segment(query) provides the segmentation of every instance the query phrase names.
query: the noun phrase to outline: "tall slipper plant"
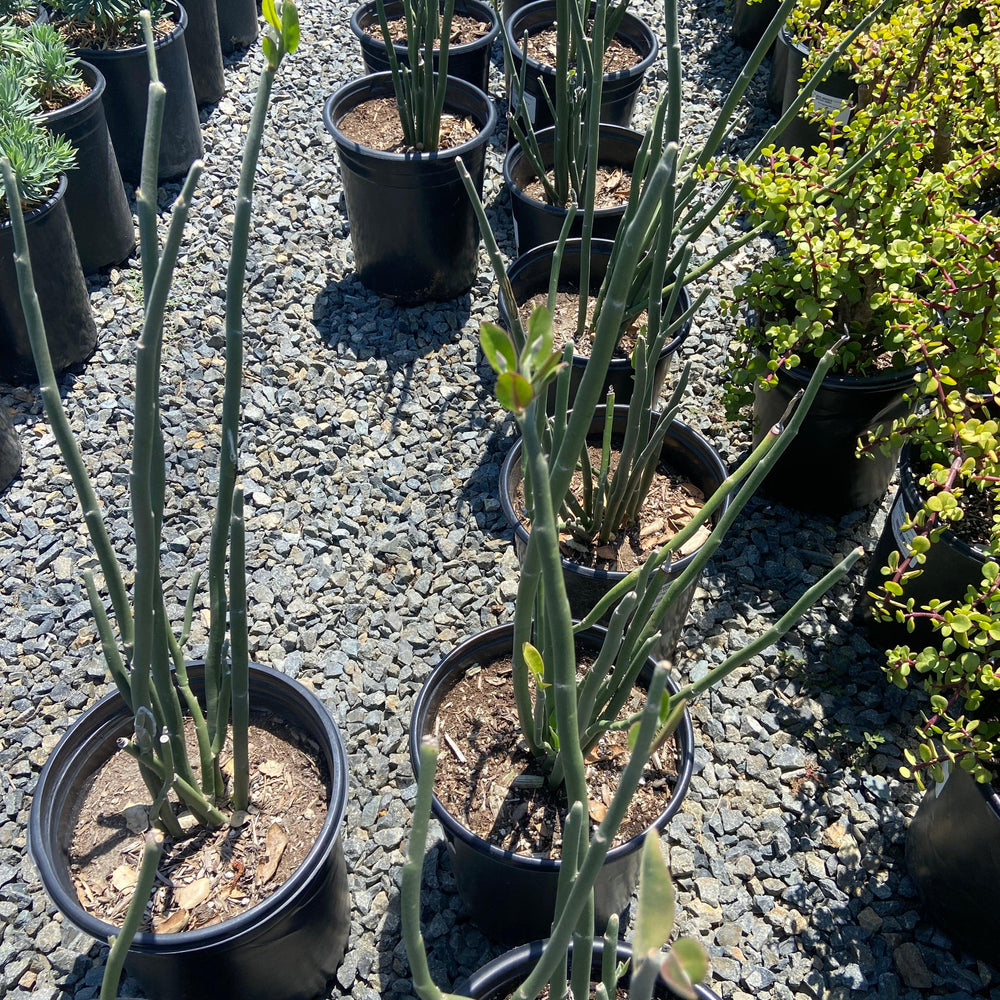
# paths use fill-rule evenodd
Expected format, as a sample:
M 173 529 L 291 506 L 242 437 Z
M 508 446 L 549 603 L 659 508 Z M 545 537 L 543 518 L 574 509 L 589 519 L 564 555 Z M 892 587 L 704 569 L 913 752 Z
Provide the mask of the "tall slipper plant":
M 164 446 L 160 414 L 160 368 L 167 301 L 189 207 L 203 167 L 194 163 L 177 198 L 161 252 L 157 229 L 157 167 L 165 89 L 159 79 L 148 11 L 141 16 L 149 57 L 149 109 L 138 210 L 141 237 L 144 316 L 137 348 L 130 499 L 135 538 L 134 581 L 129 595 L 125 569 L 110 540 L 101 507 L 63 406 L 49 355 L 20 206 L 17 174 L 8 157 L 0 160 L 17 246 L 17 273 L 35 361 L 40 374 L 42 405 L 69 471 L 110 598 L 112 614 L 110 619 L 92 571 L 83 575 L 109 673 L 133 717 L 134 732 L 120 747 L 135 758 L 151 799 L 146 854 L 132 906 L 110 956 L 101 997 L 114 997 L 124 956 L 144 910 L 165 835 L 178 840 L 186 836 L 177 813 L 186 809 L 204 826 L 218 829 L 249 804 L 249 683 L 242 488 L 236 483 L 242 370 L 242 305 L 254 180 L 273 80 L 285 55 L 295 51 L 300 33 L 293 0 L 286 0 L 278 12 L 272 0 L 265 0 L 264 11 L 269 27 L 262 44 L 265 58 L 244 150 L 238 190 L 226 298 L 226 360 L 218 480 L 209 561 L 210 632 L 204 667 L 204 705 L 191 688 L 185 646 L 200 577 L 192 581 L 182 623 L 169 622 L 160 557 L 164 510 Z M 232 747 L 232 784 L 227 787 L 220 756 L 228 738 Z M 185 745 L 184 715 L 193 722 L 196 735 L 196 762 Z

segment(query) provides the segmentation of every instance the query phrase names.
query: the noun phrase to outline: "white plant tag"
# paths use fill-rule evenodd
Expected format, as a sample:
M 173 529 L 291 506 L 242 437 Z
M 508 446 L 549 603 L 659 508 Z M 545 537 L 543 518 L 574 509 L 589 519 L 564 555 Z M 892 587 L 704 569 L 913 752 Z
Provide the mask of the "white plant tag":
M 848 100 L 816 91 L 812 96 L 813 106 L 817 109 L 825 111 L 838 111 L 835 120 L 838 125 L 846 125 L 850 118 L 851 108 Z

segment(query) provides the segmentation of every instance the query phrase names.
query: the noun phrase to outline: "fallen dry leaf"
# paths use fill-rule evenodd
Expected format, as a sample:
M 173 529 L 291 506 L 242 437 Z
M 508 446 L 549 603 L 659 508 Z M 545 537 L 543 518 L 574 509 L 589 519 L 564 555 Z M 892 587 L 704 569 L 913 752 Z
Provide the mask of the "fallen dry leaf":
M 121 864 L 111 873 L 111 884 L 117 891 L 124 892 L 134 887 L 138 879 L 136 871 L 129 865 Z
M 591 799 L 589 805 L 589 813 L 592 820 L 598 823 L 602 822 L 606 815 L 607 811 L 607 806 L 602 802 Z
M 187 926 L 190 916 L 189 910 L 182 909 L 177 911 L 165 918 L 154 920 L 153 926 L 155 933 L 177 933 L 183 931 Z
M 285 768 L 283 763 L 273 760 L 267 760 L 258 765 L 258 770 L 267 777 L 281 777 L 284 773 Z
M 698 549 L 707 540 L 711 533 L 707 526 L 701 525 L 695 533 L 681 548 L 679 555 L 684 556 L 689 555 Z
M 195 880 L 189 884 L 180 887 L 175 890 L 174 897 L 177 905 L 187 910 L 193 909 L 206 899 L 207 899 L 211 891 L 211 879 L 204 877 Z
M 258 866 L 257 879 L 260 884 L 265 884 L 274 876 L 284 850 L 288 843 L 288 838 L 281 826 L 273 822 L 266 835 L 266 846 L 268 854 L 267 861 Z

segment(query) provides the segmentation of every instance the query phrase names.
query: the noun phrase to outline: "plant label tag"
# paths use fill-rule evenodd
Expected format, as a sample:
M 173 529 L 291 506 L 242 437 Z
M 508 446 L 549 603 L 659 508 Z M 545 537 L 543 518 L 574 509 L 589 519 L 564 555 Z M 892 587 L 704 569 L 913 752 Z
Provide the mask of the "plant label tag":
M 905 556 L 910 555 L 912 541 L 916 534 L 912 528 L 904 530 L 902 526 L 907 516 L 901 497 L 897 496 L 889 515 L 894 538 L 901 553 Z
M 811 96 L 814 108 L 824 111 L 833 111 L 837 112 L 835 120 L 838 125 L 844 125 L 849 121 L 851 113 L 851 106 L 848 99 L 836 97 L 817 91 Z
M 516 215 L 512 214 L 512 220 L 514 236 L 515 246 L 519 248 L 520 244 L 518 222 Z
M 522 94 L 514 87 L 512 100 L 513 110 L 516 112 L 520 109 L 523 97 L 523 104 L 529 121 L 534 124 L 536 119 L 537 99 L 535 95 L 525 92 Z

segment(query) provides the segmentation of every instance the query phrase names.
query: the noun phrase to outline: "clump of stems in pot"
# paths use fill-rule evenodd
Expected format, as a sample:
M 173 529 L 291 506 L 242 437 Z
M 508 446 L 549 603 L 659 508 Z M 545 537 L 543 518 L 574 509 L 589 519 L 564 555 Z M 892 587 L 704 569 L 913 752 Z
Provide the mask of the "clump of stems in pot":
M 114 628 L 91 571 L 83 576 L 110 675 L 134 717 L 134 734 L 121 747 L 136 759 L 152 799 L 149 821 L 175 839 L 184 837 L 177 810 L 186 809 L 203 825 L 214 828 L 228 823 L 230 813 L 248 806 L 248 669 L 242 489 L 236 483 L 242 367 L 242 302 L 252 208 L 252 190 L 272 84 L 281 59 L 298 46 L 298 21 L 293 2 L 286 0 L 279 13 L 272 0 L 264 0 L 264 11 L 269 27 L 263 45 L 265 58 L 242 158 L 226 296 L 226 359 L 218 486 L 209 560 L 210 634 L 205 660 L 205 708 L 191 689 L 183 647 L 188 637 L 199 578 L 196 573 L 178 631 L 168 619 L 160 556 L 165 499 L 164 445 L 160 419 L 160 366 L 166 305 L 183 231 L 202 164 L 193 163 L 175 204 L 161 252 L 156 224 L 156 174 L 165 89 L 158 77 L 149 14 L 142 15 L 150 66 L 148 119 L 138 200 L 145 312 L 137 349 L 130 500 L 135 539 L 134 581 L 130 598 L 122 565 L 111 544 L 101 508 L 63 408 L 48 352 L 21 211 L 12 206 L 18 280 L 45 411 L 72 479 L 110 598 Z M 231 736 L 234 771 L 232 787 L 227 790 L 219 758 L 229 731 Z M 184 713 L 193 723 L 197 740 L 197 766 L 191 761 L 184 739 Z M 8 198 L 17 189 L 14 168 L 7 158 L 0 162 Z M 128 940 L 111 953 L 117 963 Z M 116 980 L 105 988 L 112 997 Z
M 446 95 L 449 45 L 455 0 L 446 0 L 440 5 L 437 0 L 401 0 L 406 28 L 408 65 L 402 65 L 397 57 L 387 18 L 384 0 L 377 0 L 377 14 L 387 52 L 401 127 L 406 145 L 418 151 L 433 152 L 439 149 L 441 121 Z M 433 67 L 435 48 L 438 55 L 438 68 Z

